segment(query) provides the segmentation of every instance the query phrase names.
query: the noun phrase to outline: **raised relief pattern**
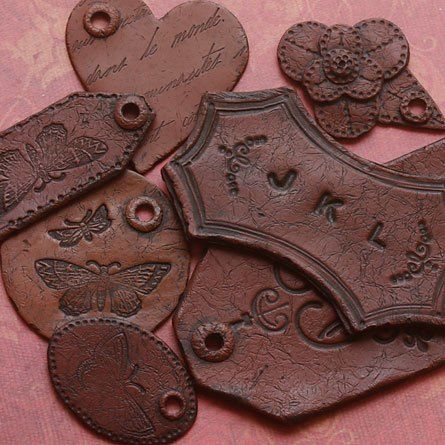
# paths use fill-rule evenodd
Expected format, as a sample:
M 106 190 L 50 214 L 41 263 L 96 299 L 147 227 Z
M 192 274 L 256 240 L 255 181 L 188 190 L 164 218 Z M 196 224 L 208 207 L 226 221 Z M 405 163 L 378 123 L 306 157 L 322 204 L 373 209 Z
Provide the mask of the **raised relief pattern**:
M 242 168 L 248 167 L 251 164 L 248 156 L 252 148 L 262 146 L 267 143 L 267 137 L 263 136 L 256 136 L 252 137 L 246 137 L 243 141 L 236 143 L 231 149 L 225 145 L 220 145 L 218 149 L 221 154 L 226 158 L 226 180 L 230 196 L 237 196 L 239 193 L 239 187 L 237 177 Z
M 341 199 L 335 198 L 329 193 L 324 193 L 321 197 L 313 213 L 318 216 L 325 216 L 330 224 L 334 224 L 337 219 L 337 213 L 336 209 L 340 208 L 344 205 L 344 201 Z
M 140 370 L 140 365 L 131 361 L 129 357 L 129 344 L 125 331 L 105 338 L 89 351 L 89 357 L 80 363 L 76 370 L 70 385 L 78 393 L 91 393 L 90 403 L 94 403 L 94 410 L 101 411 L 106 404 L 108 410 L 114 413 L 113 417 L 120 423 L 122 431 L 133 436 L 152 436 L 155 432 L 154 426 L 146 412 L 136 398 L 138 394 L 145 395 L 147 390 L 140 384 L 136 382 L 137 377 Z
M 99 311 L 110 311 L 123 317 L 129 317 L 138 313 L 141 308 L 141 298 L 149 295 L 159 284 L 164 277 L 171 269 L 171 265 L 166 263 L 146 263 L 134 266 L 121 270 L 121 264 L 117 262 L 106 265 L 101 265 L 92 260 L 86 263 L 87 268 L 66 261 L 55 259 L 42 259 L 35 262 L 35 270 L 44 283 L 51 289 L 63 292 L 59 305 L 61 311 L 70 316 L 76 316 L 90 312 L 94 308 Z
M 67 170 L 88 164 L 102 157 L 108 150 L 107 144 L 97 139 L 89 137 L 79 137 L 69 141 L 67 131 L 63 124 L 52 124 L 43 128 L 42 132 L 36 138 L 35 145 L 25 144 L 26 156 L 18 150 L 12 150 L 0 154 L 0 215 L 5 213 L 19 204 L 26 194 L 32 189 L 36 192 L 42 192 L 51 181 L 61 181 L 65 179 Z
M 272 289 L 265 289 L 256 295 L 252 303 L 252 309 L 253 317 L 261 327 L 267 331 L 282 332 L 286 329 L 289 324 L 289 319 L 288 315 L 289 309 L 289 302 L 283 302 L 278 292 Z
M 92 210 L 88 210 L 85 216 L 79 221 L 64 220 L 65 228 L 51 230 L 47 233 L 53 238 L 59 241 L 60 247 L 71 247 L 77 245 L 83 239 L 89 242 L 93 240 L 93 235 L 100 234 L 106 231 L 111 225 L 111 221 L 108 216 L 108 211 L 105 205 L 101 205 L 93 214 Z
M 439 269 L 439 266 L 432 257 L 432 245 L 433 239 L 424 221 L 420 221 L 419 224 L 420 240 L 417 244 L 415 249 L 411 250 L 406 253 L 407 263 L 407 268 L 402 272 L 395 274 L 390 277 L 391 282 L 395 285 L 403 285 L 408 283 L 414 279 L 418 278 L 431 271 L 436 273 Z
M 429 344 L 434 338 L 434 334 L 430 332 L 426 329 L 418 329 L 417 331 L 410 329 L 403 330 L 397 329 L 393 329 L 388 331 L 384 331 L 373 336 L 373 339 L 377 342 L 381 344 L 389 344 L 393 342 L 400 336 L 401 339 L 406 347 L 411 348 L 416 348 L 422 352 L 427 352 L 429 348 Z
M 274 189 L 278 191 L 285 192 L 289 191 L 294 183 L 297 176 L 297 174 L 294 170 L 290 170 L 282 177 L 278 177 L 276 173 L 273 172 L 269 173 L 267 177 L 269 185 Z

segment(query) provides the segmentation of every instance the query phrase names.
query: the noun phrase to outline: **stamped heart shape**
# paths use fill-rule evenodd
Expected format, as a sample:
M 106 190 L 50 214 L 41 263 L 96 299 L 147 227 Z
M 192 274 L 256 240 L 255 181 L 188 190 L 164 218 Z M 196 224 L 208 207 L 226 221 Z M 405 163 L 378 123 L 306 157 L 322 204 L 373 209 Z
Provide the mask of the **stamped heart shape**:
M 204 0 L 191 1 L 174 8 L 161 19 L 155 18 L 147 5 L 140 0 L 82 0 L 74 9 L 68 21 L 66 33 L 67 49 L 73 65 L 84 87 L 90 91 L 137 92 L 143 96 L 156 112 L 156 118 L 144 142 L 133 159 L 137 171 L 144 172 L 151 168 L 155 163 L 168 155 L 192 130 L 202 95 L 208 91 L 229 91 L 235 86 L 246 68 L 248 57 L 248 40 L 243 28 L 235 16 L 225 8 L 212 2 Z

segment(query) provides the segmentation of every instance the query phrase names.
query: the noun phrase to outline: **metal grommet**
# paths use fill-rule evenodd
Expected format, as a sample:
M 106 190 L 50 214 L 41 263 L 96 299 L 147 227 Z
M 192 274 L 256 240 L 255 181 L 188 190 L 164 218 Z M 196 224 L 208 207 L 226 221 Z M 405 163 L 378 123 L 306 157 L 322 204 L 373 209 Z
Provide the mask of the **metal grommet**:
M 170 390 L 163 394 L 159 402 L 160 411 L 164 417 L 170 420 L 176 420 L 180 419 L 184 415 L 186 408 L 186 404 L 185 400 L 183 396 L 180 392 L 174 390 Z M 177 405 L 177 408 L 172 407 L 171 404 Z
M 103 3 L 96 3 L 91 5 L 85 13 L 83 21 L 85 30 L 92 36 L 98 38 L 105 38 L 115 33 L 119 26 L 121 17 L 119 11 L 113 6 Z M 102 17 L 106 22 L 106 26 L 101 27 L 94 25 L 94 19 L 97 17 Z
M 226 360 L 233 352 L 235 344 L 235 341 L 233 333 L 230 327 L 227 324 L 216 322 L 204 324 L 198 327 L 193 334 L 191 343 L 194 351 L 198 357 L 207 361 L 216 362 L 220 362 Z
M 163 214 L 162 208 L 160 206 L 157 201 L 147 196 L 143 196 L 141 197 L 133 198 L 127 205 L 125 211 L 125 216 L 129 224 L 135 229 L 139 231 L 147 233 L 156 229 L 160 224 L 162 220 Z M 142 220 L 137 216 L 137 211 L 143 207 L 147 207 L 154 213 L 151 219 L 146 221 Z
M 117 102 L 115 108 L 115 119 L 119 126 L 125 129 L 134 130 L 143 126 L 147 121 L 151 115 L 151 111 L 142 96 L 131 95 L 120 98 Z
M 400 111 L 403 117 L 408 121 L 417 124 L 422 124 L 427 122 L 431 118 L 433 111 L 433 107 L 429 98 L 425 96 L 422 92 L 418 91 L 413 91 L 405 95 L 401 102 L 400 107 Z M 418 102 L 424 109 L 424 111 L 420 113 L 414 113 L 410 108 L 414 102 Z

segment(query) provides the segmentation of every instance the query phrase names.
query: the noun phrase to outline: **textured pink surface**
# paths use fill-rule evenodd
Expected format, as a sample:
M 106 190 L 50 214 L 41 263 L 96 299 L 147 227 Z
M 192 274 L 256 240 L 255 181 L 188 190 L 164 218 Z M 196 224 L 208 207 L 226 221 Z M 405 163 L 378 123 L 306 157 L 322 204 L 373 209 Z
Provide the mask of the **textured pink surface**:
M 185 444 L 245 445 L 356 444 L 428 444 L 443 443 L 445 370 L 437 370 L 426 375 L 289 427 L 273 423 L 241 406 L 214 396 L 200 393 L 198 418 L 194 428 L 178 443 Z M 445 54 L 445 0 L 218 0 L 236 14 L 246 29 L 251 44 L 251 57 L 245 76 L 237 87 L 238 91 L 277 87 L 288 83 L 280 72 L 276 58 L 276 48 L 282 34 L 291 25 L 299 21 L 316 20 L 327 24 L 342 23 L 352 25 L 362 19 L 381 16 L 393 21 L 402 28 L 411 44 L 410 68 L 434 98 L 441 109 L 445 111 L 445 72 L 442 65 Z M 64 35 L 66 21 L 77 0 L 0 0 L 0 129 L 4 129 L 75 90 L 80 90 L 81 86 L 72 69 L 65 48 Z M 47 342 L 32 332 L 18 316 L 1 286 L 0 293 L 0 444 L 67 445 L 98 444 L 105 442 L 84 428 L 58 401 L 50 385 L 46 362 Z M 359 142 L 349 144 L 352 151 L 375 161 L 384 162 L 440 138 L 440 134 L 379 127 Z M 149 4 L 155 14 L 161 16 L 182 0 L 152 0 Z M 169 320 L 157 333 L 177 349 Z M 158 168 L 146 176 L 161 184 Z

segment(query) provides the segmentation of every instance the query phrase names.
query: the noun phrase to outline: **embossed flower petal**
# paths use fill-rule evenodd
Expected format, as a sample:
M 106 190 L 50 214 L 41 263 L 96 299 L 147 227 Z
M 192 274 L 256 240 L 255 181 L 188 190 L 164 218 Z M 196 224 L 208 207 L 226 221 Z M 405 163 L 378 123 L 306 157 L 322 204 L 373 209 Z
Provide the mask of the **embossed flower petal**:
M 373 59 L 365 57 L 361 62 L 361 67 L 359 76 L 351 83 L 345 86 L 345 90 L 346 94 L 353 98 L 361 100 L 368 99 L 377 95 L 381 91 L 383 80 L 383 72 L 380 66 Z
M 343 98 L 338 101 L 331 103 L 314 103 L 314 109 L 317 120 L 323 129 L 332 136 L 338 138 L 355 138 L 369 131 L 375 126 L 377 117 L 377 107 L 375 98 L 367 101 L 356 101 L 345 98 Z
M 382 90 L 378 98 L 379 115 L 378 119 L 380 123 L 394 125 L 403 125 L 420 126 L 424 128 L 441 130 L 445 130 L 445 119 L 439 108 L 432 98 L 408 69 L 405 69 L 399 76 L 384 83 Z
M 362 51 L 360 34 L 356 28 L 343 25 L 334 25 L 326 30 L 324 34 L 321 36 L 319 44 L 321 53 L 322 55 L 326 55 L 330 50 L 338 48 L 344 48 L 349 50 L 355 54 L 361 55 Z
M 321 59 L 317 59 L 308 67 L 304 74 L 303 82 L 313 100 L 320 102 L 325 102 L 339 99 L 343 93 L 343 87 L 340 85 L 336 85 L 327 78 L 323 69 L 323 62 Z
M 353 27 L 360 32 L 363 50 L 363 52 L 376 60 L 384 70 L 384 78 L 389 79 L 393 77 L 401 71 L 407 65 L 409 57 L 409 45 L 406 38 L 400 29 L 393 23 L 387 20 L 381 19 L 370 19 L 358 23 Z
M 316 22 L 305 22 L 294 25 L 286 31 L 281 40 L 278 49 L 278 56 L 281 67 L 285 74 L 294 80 L 299 82 L 302 80 L 305 69 L 314 59 L 319 57 L 319 42 L 320 38 L 327 29 L 326 25 Z

